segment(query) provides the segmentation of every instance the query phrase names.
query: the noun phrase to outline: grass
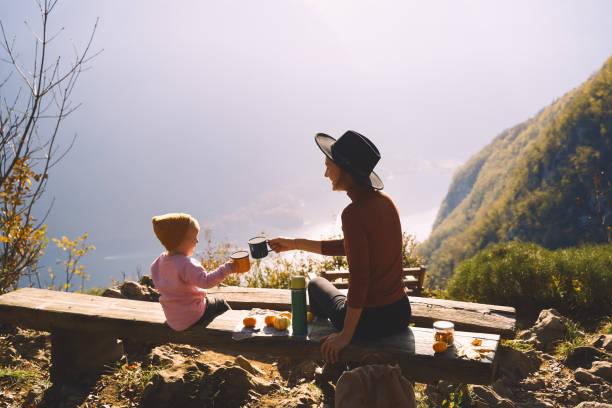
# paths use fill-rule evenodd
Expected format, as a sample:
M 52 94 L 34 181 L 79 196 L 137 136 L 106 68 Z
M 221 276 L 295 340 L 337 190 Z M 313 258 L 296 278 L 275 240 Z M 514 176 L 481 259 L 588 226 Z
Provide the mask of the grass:
M 502 339 L 501 341 L 501 345 L 521 352 L 525 353 L 534 349 L 532 344 L 526 343 L 520 340 L 510 340 Z
M 612 317 L 607 317 L 603 322 L 601 328 L 599 332 L 603 334 L 612 334 Z
M 100 296 L 103 294 L 106 289 L 107 288 L 94 287 L 92 288 L 90 288 L 85 291 L 85 294 L 91 295 Z
M 572 321 L 568 319 L 565 324 L 567 330 L 566 335 L 564 340 L 558 343 L 555 350 L 557 355 L 562 356 L 566 356 L 576 348 L 582 346 L 587 345 L 587 341 L 581 328 L 579 324 Z
M 25 369 L 6 367 L 0 367 L 0 381 L 7 380 L 11 385 L 15 385 L 19 384 L 28 387 L 30 387 L 37 383 L 42 383 L 43 385 L 50 386 L 51 384 L 47 378 L 42 374 L 38 371 L 34 369 Z
M 116 383 L 119 390 L 119 395 L 140 395 L 144 389 L 146 385 L 156 373 L 169 367 L 167 365 L 151 366 L 143 369 L 140 363 L 127 364 L 127 362 L 123 364 L 117 362 L 116 366 L 111 369 L 114 371 L 107 376 L 112 377 Z

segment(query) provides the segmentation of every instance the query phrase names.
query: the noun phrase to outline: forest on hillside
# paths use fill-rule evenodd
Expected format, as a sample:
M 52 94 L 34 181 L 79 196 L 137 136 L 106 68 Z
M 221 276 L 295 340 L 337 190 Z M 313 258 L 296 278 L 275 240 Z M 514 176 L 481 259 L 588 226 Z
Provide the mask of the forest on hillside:
M 493 243 L 517 240 L 536 243 L 548 249 L 564 248 L 583 244 L 611 242 L 612 235 L 612 56 L 602 68 L 578 88 L 569 92 L 550 106 L 544 108 L 534 117 L 502 133 L 457 171 L 435 221 L 432 233 L 419 249 L 428 261 L 429 287 L 445 287 L 457 265 Z

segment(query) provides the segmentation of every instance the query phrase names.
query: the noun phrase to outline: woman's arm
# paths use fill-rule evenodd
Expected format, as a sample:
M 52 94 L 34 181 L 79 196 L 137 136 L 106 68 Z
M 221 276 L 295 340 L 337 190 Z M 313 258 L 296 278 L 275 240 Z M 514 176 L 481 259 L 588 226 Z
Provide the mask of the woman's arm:
M 276 252 L 283 252 L 289 250 L 300 250 L 314 253 L 321 254 L 321 241 L 311 240 L 300 238 L 293 239 L 291 238 L 283 238 L 279 237 L 279 238 L 270 239 L 269 242 L 271 248 Z
M 324 342 L 321 347 L 321 351 L 324 359 L 329 362 L 334 363 L 338 361 L 340 351 L 348 345 L 352 339 L 353 336 L 363 309 L 361 308 L 353 308 L 347 305 L 346 315 L 345 317 L 343 329 L 341 332 L 332 334 L 323 338 L 322 341 Z

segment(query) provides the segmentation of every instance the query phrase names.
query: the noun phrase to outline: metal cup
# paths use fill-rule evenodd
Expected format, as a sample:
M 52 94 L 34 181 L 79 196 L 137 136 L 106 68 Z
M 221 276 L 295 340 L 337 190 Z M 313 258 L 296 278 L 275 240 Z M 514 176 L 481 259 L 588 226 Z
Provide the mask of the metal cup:
M 259 236 L 257 237 L 251 238 L 248 242 L 250 250 L 251 256 L 255 259 L 260 259 L 266 257 L 270 251 L 274 251 L 270 248 L 269 249 L 268 240 L 264 237 Z
M 235 265 L 236 273 L 242 273 L 246 272 L 250 269 L 250 265 L 249 254 L 247 251 L 238 251 L 231 254 L 230 258 L 231 258 Z

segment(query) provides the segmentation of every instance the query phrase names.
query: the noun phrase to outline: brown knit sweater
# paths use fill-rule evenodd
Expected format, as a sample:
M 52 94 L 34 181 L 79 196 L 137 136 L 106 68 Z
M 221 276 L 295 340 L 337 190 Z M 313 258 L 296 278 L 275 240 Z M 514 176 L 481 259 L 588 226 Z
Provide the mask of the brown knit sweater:
M 348 305 L 354 308 L 372 307 L 388 305 L 400 299 L 405 294 L 402 282 L 402 233 L 398 211 L 391 198 L 383 192 L 375 190 L 367 186 L 360 186 L 347 192 L 352 201 L 342 212 L 342 227 L 345 239 L 322 241 L 322 255 L 340 256 L 346 254 L 349 267 L 349 285 L 347 301 Z

